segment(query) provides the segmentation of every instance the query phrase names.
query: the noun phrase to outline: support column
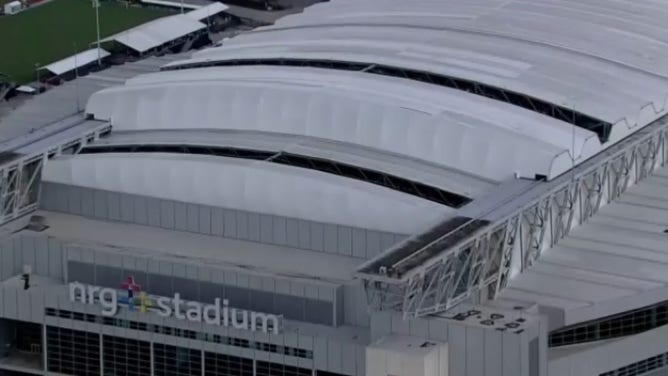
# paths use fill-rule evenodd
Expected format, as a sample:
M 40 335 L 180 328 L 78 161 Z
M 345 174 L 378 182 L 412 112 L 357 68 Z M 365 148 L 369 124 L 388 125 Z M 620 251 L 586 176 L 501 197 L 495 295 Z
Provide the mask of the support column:
M 99 338 L 99 361 L 100 371 L 100 375 L 104 375 L 104 355 L 103 338 L 103 334 L 99 333 L 101 334 L 98 334 Z
M 48 369 L 48 365 L 47 360 L 48 360 L 47 351 L 47 332 L 46 328 L 47 328 L 46 324 L 42 324 L 42 335 L 43 357 L 43 370 L 45 375 L 49 375 Z
M 154 376 L 155 374 L 155 369 L 154 362 L 155 364 L 154 351 L 154 343 L 152 340 L 150 343 L 150 368 L 151 376 Z
M 201 376 L 205 376 L 205 354 L 203 349 L 199 352 L 201 352 Z

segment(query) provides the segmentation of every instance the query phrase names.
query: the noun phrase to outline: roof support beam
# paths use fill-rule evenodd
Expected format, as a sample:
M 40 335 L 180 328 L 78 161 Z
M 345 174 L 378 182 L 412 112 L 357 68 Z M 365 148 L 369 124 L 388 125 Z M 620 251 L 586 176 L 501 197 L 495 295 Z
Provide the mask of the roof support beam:
M 0 225 L 4 224 L 36 210 L 41 180 L 41 173 L 44 166 L 50 159 L 63 154 L 77 154 L 87 144 L 97 139 L 111 128 L 109 124 L 105 123 L 94 129 L 88 129 L 80 135 L 63 141 L 58 145 L 26 155 L 18 156 L 0 165 Z
M 420 255 L 425 248 L 416 249 L 403 259 L 407 262 L 413 257 L 418 258 L 420 262 L 411 263 L 412 267 L 397 274 L 390 268 L 384 266 L 376 270 L 372 269 L 392 254 L 384 254 L 362 266 L 357 275 L 364 280 L 370 305 L 376 310 L 394 310 L 403 312 L 404 317 L 418 317 L 445 311 L 468 299 L 475 303 L 483 300 L 494 299 L 507 284 L 512 271 L 521 272 L 532 266 L 544 250 L 555 245 L 575 227 L 587 221 L 605 204 L 616 200 L 630 187 L 652 175 L 653 171 L 668 163 L 668 118 L 664 117 L 650 125 L 604 153 L 555 180 L 541 184 L 547 192 L 528 203 L 519 202 L 516 210 L 468 234 L 457 234 L 466 228 L 460 225 L 455 231 L 448 229 L 441 238 L 426 245 L 445 244 L 448 237 L 459 237 L 458 241 L 423 260 Z M 416 240 L 410 237 L 396 248 L 412 247 Z

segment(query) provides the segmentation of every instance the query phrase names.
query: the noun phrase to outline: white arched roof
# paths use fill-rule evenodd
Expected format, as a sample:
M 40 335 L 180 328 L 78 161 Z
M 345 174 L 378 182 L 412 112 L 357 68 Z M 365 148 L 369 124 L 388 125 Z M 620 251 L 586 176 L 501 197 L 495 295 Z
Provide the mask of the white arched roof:
M 273 25 L 226 40 L 223 46 L 194 53 L 192 62 L 244 59 L 285 58 L 331 60 L 381 64 L 426 71 L 476 81 L 539 98 L 614 124 L 608 144 L 612 144 L 666 113 L 668 109 L 668 39 L 668 2 L 627 0 L 611 1 L 602 0 L 520 1 L 479 0 L 419 1 L 389 0 L 338 0 L 312 6 L 303 13 L 282 18 Z
M 553 176 L 568 170 L 572 164 L 569 150 L 574 144 L 576 160 L 586 159 L 601 149 L 594 133 L 536 113 L 483 97 L 429 84 L 382 76 L 312 68 L 262 67 L 240 67 L 216 67 L 164 72 L 142 76 L 128 81 L 126 85 L 95 93 L 88 102 L 86 112 L 98 119 L 110 120 L 115 130 L 208 129 L 250 130 L 330 139 L 405 155 L 493 181 L 504 181 L 516 172 L 531 177 L 537 174 Z
M 135 153 L 129 154 L 114 153 L 110 154 L 81 154 L 53 159 L 44 168 L 42 179 L 51 182 L 212 206 L 349 226 L 403 234 L 410 234 L 418 231 L 438 220 L 453 214 L 454 210 L 442 205 L 406 194 L 355 180 L 309 170 L 259 161 L 210 156 L 151 153 L 147 154 Z

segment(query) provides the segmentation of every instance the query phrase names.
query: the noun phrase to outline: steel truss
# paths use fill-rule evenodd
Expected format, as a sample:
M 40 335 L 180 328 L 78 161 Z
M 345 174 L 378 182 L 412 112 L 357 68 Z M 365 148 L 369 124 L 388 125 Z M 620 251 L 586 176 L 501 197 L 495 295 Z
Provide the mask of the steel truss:
M 25 155 L 18 153 L 10 160 L 0 164 L 0 226 L 37 209 L 42 170 L 46 162 L 52 158 L 64 154 L 77 154 L 87 144 L 97 139 L 103 134 L 110 130 L 111 125 L 105 124 L 92 130 L 89 128 L 78 137 L 65 140 L 60 144 L 41 151 Z
M 631 186 L 646 178 L 668 161 L 668 121 L 663 119 L 650 125 L 596 157 L 566 174 L 546 184 L 552 185 L 545 194 L 524 205 L 517 203 L 518 209 L 512 213 L 464 238 L 453 246 L 409 272 L 399 276 L 365 273 L 358 274 L 364 281 L 369 304 L 373 309 L 402 311 L 405 318 L 418 317 L 445 311 L 468 299 L 474 303 L 487 299 L 494 299 L 507 284 L 511 270 L 523 271 L 534 263 L 540 256 L 543 250 L 554 246 L 575 227 L 587 221 L 603 206 L 617 199 Z M 441 239 L 452 234 L 445 234 Z

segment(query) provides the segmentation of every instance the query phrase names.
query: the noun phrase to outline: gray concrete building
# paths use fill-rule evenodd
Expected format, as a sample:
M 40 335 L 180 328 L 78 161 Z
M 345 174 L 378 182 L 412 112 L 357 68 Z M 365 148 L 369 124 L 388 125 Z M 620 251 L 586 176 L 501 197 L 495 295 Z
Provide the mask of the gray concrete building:
M 359 376 L 619 376 L 662 374 L 668 365 L 668 137 L 668 64 L 666 17 L 668 5 L 653 1 L 581 2 L 336 0 L 312 7 L 193 54 L 149 58 L 79 78 L 30 101 L 0 120 L 0 375 Z

